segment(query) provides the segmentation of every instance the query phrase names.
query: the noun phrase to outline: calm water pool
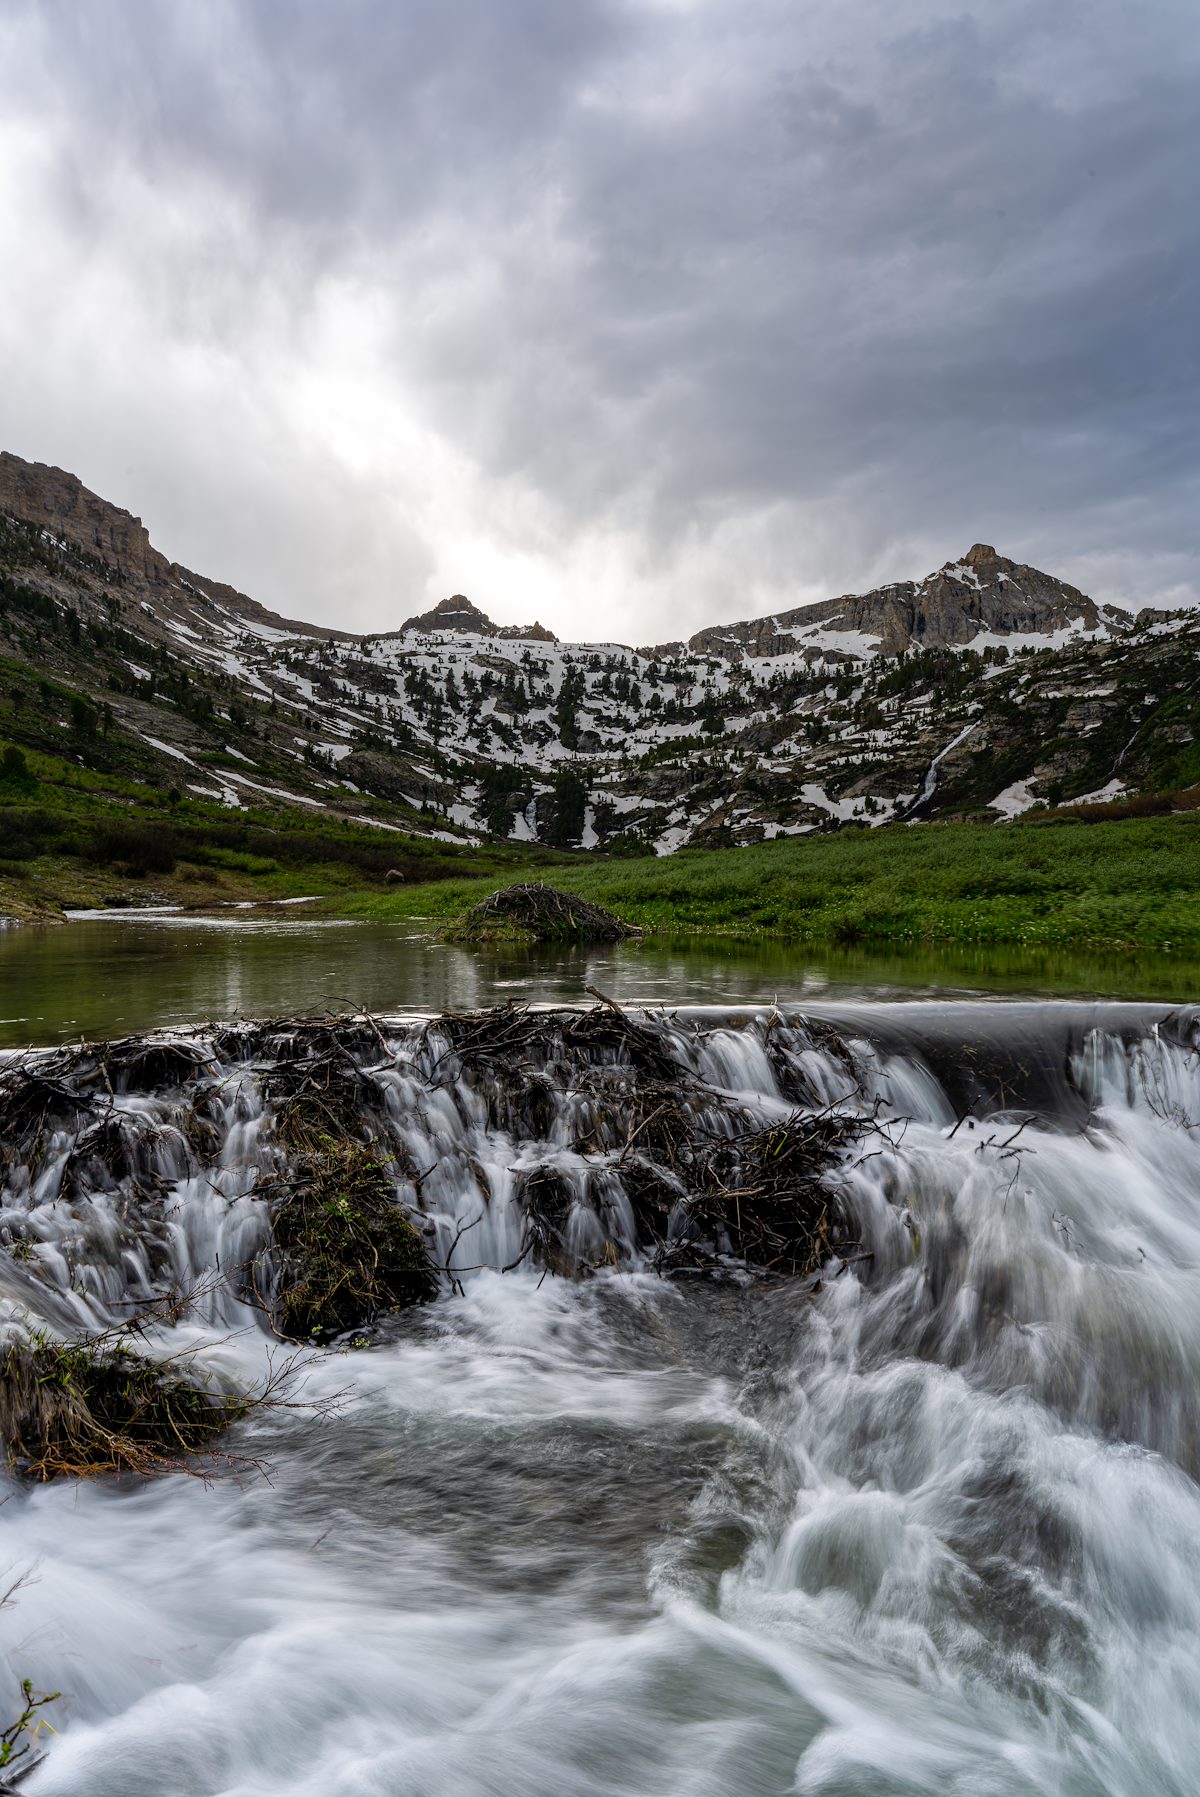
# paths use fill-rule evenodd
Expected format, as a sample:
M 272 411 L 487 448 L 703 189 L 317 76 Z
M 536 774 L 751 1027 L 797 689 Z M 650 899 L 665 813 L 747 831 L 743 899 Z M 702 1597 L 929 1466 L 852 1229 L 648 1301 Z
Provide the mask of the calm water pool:
M 509 1000 L 580 1002 L 591 985 L 622 1000 L 677 1003 L 797 1000 L 841 993 L 871 997 L 978 992 L 1006 995 L 1116 996 L 1192 1001 L 1200 994 L 1200 974 L 1194 965 L 1162 958 L 1038 957 L 1011 951 L 929 951 L 903 956 L 821 952 L 775 943 L 630 943 L 593 949 L 469 950 L 444 944 L 420 924 L 361 924 L 319 918 L 291 909 L 213 914 L 89 914 L 65 925 L 0 932 L 0 1046 L 12 1047 L 221 1018 L 369 1008 L 377 1011 L 467 1009 Z

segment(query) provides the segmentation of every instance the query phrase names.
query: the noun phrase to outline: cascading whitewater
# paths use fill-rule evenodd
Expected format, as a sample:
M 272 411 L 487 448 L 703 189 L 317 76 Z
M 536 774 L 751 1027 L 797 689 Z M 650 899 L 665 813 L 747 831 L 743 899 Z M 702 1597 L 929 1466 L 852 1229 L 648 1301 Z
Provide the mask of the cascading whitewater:
M 289 1157 L 282 1108 L 307 1105 L 317 1135 L 357 1132 L 393 1177 L 395 1203 L 420 1225 L 449 1287 L 466 1271 L 511 1268 L 528 1258 L 538 1269 L 581 1274 L 602 1265 L 733 1268 L 761 1219 L 768 1161 L 786 1168 L 791 1211 L 802 1194 L 824 1228 L 831 1190 L 821 1183 L 844 1149 L 878 1126 L 882 1094 L 862 1085 L 878 1082 L 831 1033 L 772 1014 L 735 1020 L 640 1017 L 602 1007 L 583 1013 L 507 1010 L 390 1029 L 361 1022 L 256 1028 L 13 1057 L 0 1092 L 10 1146 L 3 1229 L 12 1254 L 0 1277 L 11 1306 L 37 1311 L 48 1288 L 53 1318 L 112 1322 L 120 1306 L 203 1281 L 215 1320 L 243 1323 L 248 1268 L 258 1291 L 274 1288 L 271 1217 Z M 756 1244 L 786 1271 L 809 1271 L 812 1253 L 793 1214 Z M 213 1295 L 206 1276 L 224 1267 L 226 1289 Z
M 274 1415 L 242 1426 L 274 1484 L 48 1487 L 13 1497 L 10 1564 L 42 1568 L 5 1620 L 12 1673 L 66 1689 L 66 1727 L 28 1789 L 59 1793 L 687 1792 L 1191 1793 L 1200 1756 L 1196 1377 L 1200 1367 L 1200 1078 L 1195 1017 L 1125 1007 L 923 1006 L 833 1009 L 822 1021 L 775 1012 L 561 1013 L 233 1029 L 10 1061 L 0 1288 L 6 1328 L 95 1329 L 170 1286 L 202 1285 L 200 1305 L 154 1345 L 184 1336 L 223 1378 L 250 1378 L 272 1339 L 243 1269 L 277 1282 L 270 1201 L 286 1161 L 276 1123 L 298 1091 L 355 1110 L 442 1271 L 443 1297 L 375 1328 L 369 1352 L 312 1357 L 308 1389 L 349 1393 L 336 1420 Z M 756 1234 L 755 1207 L 778 1193 L 765 1174 L 797 1142 L 787 1181 L 816 1256 L 778 1254 L 779 1212 Z

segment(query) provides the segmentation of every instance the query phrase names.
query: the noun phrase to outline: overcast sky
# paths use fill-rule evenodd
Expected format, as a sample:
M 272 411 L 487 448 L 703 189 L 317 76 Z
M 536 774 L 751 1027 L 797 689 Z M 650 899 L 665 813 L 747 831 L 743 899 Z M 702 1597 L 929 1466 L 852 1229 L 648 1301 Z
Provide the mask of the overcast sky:
M 63 466 L 143 517 L 165 553 L 295 616 L 377 630 L 456 590 L 503 622 L 541 618 L 562 636 L 647 641 L 928 570 L 982 538 L 1111 599 L 1177 604 L 1200 595 L 1200 6 L 1192 0 L 253 0 L 5 0 L 0 7 L 0 447 Z

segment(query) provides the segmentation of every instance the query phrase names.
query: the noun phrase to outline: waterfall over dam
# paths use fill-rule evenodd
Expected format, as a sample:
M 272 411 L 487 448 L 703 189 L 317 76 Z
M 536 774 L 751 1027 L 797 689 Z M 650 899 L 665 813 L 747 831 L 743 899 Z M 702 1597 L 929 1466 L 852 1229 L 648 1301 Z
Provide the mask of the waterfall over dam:
M 813 1797 L 1195 1796 L 1200 1740 L 1200 1012 L 1137 1004 L 862 1003 L 809 1008 L 502 1009 L 465 1016 L 296 1020 L 174 1032 L 0 1058 L 0 1327 L 7 1352 L 139 1323 L 139 1352 L 165 1361 L 182 1353 L 214 1391 L 252 1390 L 288 1354 L 288 1402 L 252 1411 L 227 1431 L 229 1461 L 152 1479 L 32 1480 L 14 1462 L 3 1508 L 5 1586 L 29 1575 L 0 1620 L 7 1683 L 58 1692 L 43 1760 L 20 1789 L 40 1797 L 460 1797 L 808 1794 Z M 285 1211 L 340 1131 L 370 1158 L 429 1265 L 429 1289 L 281 1345 L 294 1260 Z

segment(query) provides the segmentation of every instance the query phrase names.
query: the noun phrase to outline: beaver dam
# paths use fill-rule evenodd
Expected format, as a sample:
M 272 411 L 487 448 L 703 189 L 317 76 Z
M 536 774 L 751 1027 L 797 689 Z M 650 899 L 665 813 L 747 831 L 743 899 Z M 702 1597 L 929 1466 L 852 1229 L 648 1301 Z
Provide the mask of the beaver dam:
M 333 1797 L 674 1794 L 1195 1793 L 1200 1665 L 1200 1022 L 1166 1007 L 952 1003 L 658 1011 L 622 1008 L 598 995 L 590 1009 L 501 1009 L 429 1018 L 288 1018 L 11 1055 L 0 1063 L 0 1414 L 7 1470 L 3 1644 L 13 1721 L 32 1692 L 61 1695 L 23 1730 L 22 1792 L 127 1797 Z

